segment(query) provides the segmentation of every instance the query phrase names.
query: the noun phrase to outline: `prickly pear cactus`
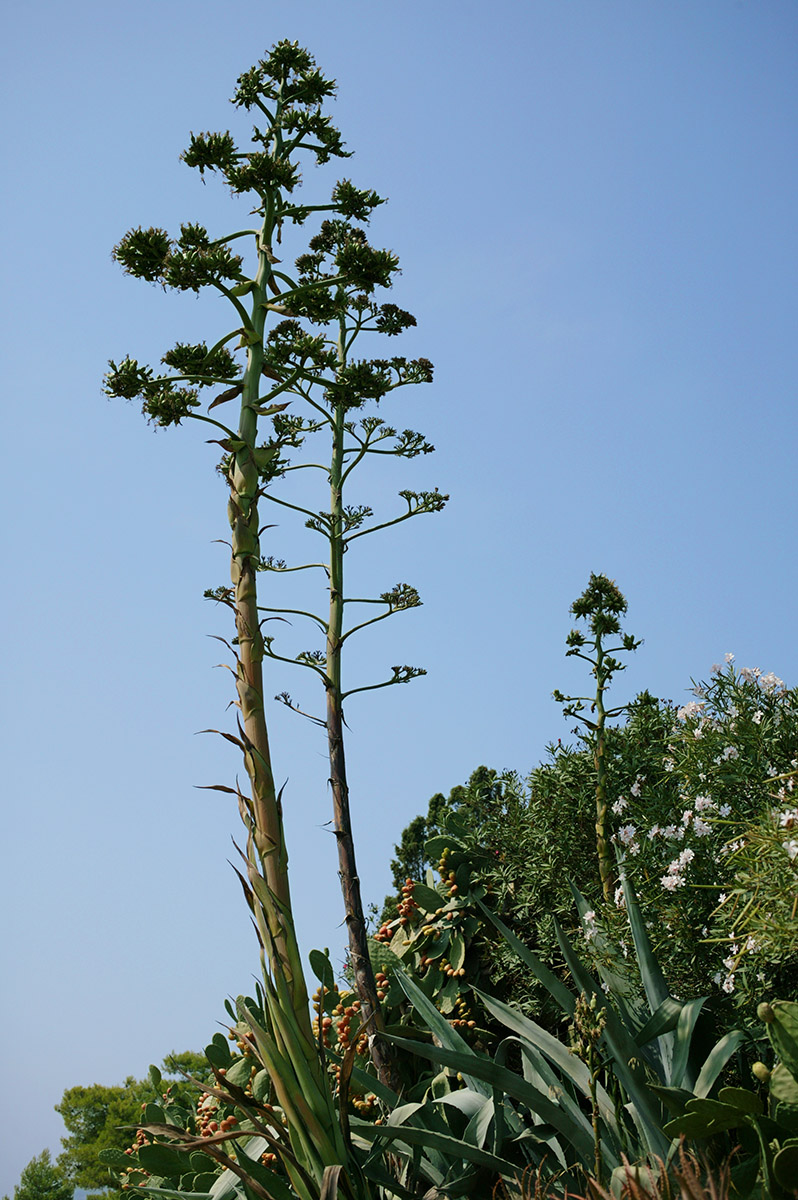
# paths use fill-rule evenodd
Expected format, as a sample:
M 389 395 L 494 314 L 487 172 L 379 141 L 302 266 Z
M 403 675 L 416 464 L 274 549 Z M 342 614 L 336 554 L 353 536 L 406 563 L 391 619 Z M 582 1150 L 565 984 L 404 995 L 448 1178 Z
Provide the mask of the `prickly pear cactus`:
M 771 1003 L 761 1003 L 757 1010 L 757 1015 L 765 1024 L 768 1037 L 781 1064 L 792 1078 L 798 1088 L 798 1002 L 776 1000 Z

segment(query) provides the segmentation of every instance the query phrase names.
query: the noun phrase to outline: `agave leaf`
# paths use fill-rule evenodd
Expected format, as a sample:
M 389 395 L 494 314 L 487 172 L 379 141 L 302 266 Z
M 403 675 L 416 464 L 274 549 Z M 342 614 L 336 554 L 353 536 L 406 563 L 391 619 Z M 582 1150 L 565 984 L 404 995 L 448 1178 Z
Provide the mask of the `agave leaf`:
M 648 1016 L 636 985 L 632 978 L 619 946 L 611 940 L 599 928 L 594 931 L 596 955 L 595 966 L 605 991 L 612 995 L 614 1003 L 627 1027 L 632 1028 L 641 1026 Z M 586 931 L 585 917 L 590 908 L 586 899 L 571 880 L 570 889 L 575 900 L 579 916 Z
M 646 999 L 651 1013 L 657 1012 L 670 996 L 670 991 L 652 947 L 632 884 L 625 876 L 622 883 L 625 904 Z M 665 1084 L 677 1083 L 673 1077 L 673 1059 L 675 1052 L 675 1037 L 672 1031 L 665 1031 L 657 1037 L 656 1045 L 661 1064 L 661 1075 Z
M 319 1196 L 319 1200 L 337 1200 L 339 1189 L 339 1183 L 342 1170 L 342 1166 L 339 1164 L 326 1167 L 323 1175 L 321 1188 Z
M 486 1099 L 474 1113 L 463 1135 L 463 1141 L 484 1149 L 492 1125 L 493 1125 L 503 1103 L 503 1096 L 498 1098 Z M 493 1140 L 492 1152 L 497 1155 L 501 1145 L 501 1139 L 495 1136 Z
M 371 1149 L 365 1161 L 361 1163 L 361 1171 L 365 1178 L 380 1185 L 384 1190 L 385 1197 L 398 1200 L 418 1200 L 418 1193 L 408 1191 L 399 1184 L 394 1177 L 387 1172 L 382 1164 L 383 1154 L 378 1141 L 371 1145 Z M 432 1197 L 433 1193 L 431 1192 L 424 1194 Z
M 672 1086 L 692 1089 L 698 1074 L 698 1065 L 691 1061 L 692 1040 L 697 1018 L 708 997 L 700 997 L 684 1004 L 676 1027 L 670 1074 L 666 1082 Z
M 675 1030 L 684 1004 L 669 996 L 662 1003 L 652 1014 L 635 1036 L 635 1040 L 639 1046 L 643 1046 L 664 1034 Z
M 707 1097 L 717 1078 L 731 1056 L 745 1039 L 745 1034 L 741 1031 L 735 1029 L 720 1039 L 707 1057 L 697 1077 L 694 1088 L 695 1095 L 702 1098 Z
M 466 1065 L 457 1069 L 462 1070 L 467 1083 L 476 1091 L 484 1095 L 491 1095 L 490 1091 L 480 1079 L 467 1076 L 468 1064 L 474 1056 L 467 1043 L 454 1029 L 408 975 L 398 970 L 395 977 L 415 1009 L 422 1017 L 430 1031 L 439 1039 L 442 1046 L 461 1055 Z
M 433 1104 L 455 1108 L 462 1112 L 469 1121 L 484 1110 L 488 1106 L 492 1105 L 492 1099 L 475 1092 L 468 1088 L 462 1088 L 433 1100 Z
M 670 995 L 670 991 L 653 950 L 631 882 L 625 877 L 622 883 L 626 908 L 641 974 L 644 989 L 652 1014 Z
M 448 1162 L 463 1160 L 493 1169 L 504 1176 L 514 1178 L 518 1169 L 516 1164 L 463 1141 L 451 1135 L 432 1130 L 409 1125 L 390 1125 L 376 1126 L 368 1122 L 353 1119 L 353 1127 L 357 1126 L 357 1133 L 366 1140 L 385 1137 L 392 1141 L 420 1146 L 424 1149 L 434 1149 L 443 1154 Z
M 565 1014 L 572 1017 L 575 1007 L 575 998 L 569 990 L 512 932 L 481 900 L 476 899 L 477 905 L 503 936 L 509 945 L 525 965 L 529 966 L 540 983 L 544 985 L 551 995 L 559 1004 Z

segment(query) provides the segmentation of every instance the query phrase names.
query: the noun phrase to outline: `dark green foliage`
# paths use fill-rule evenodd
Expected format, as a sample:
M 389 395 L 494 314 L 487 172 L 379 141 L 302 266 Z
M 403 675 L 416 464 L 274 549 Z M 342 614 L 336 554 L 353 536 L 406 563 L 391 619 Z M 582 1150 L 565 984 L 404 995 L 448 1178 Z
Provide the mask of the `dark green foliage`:
M 74 1188 L 66 1178 L 60 1166 L 52 1163 L 49 1150 L 45 1149 L 41 1154 L 33 1158 L 22 1171 L 19 1184 L 14 1187 L 13 1200 L 72 1200 Z
M 466 785 L 456 785 L 447 796 L 437 792 L 429 801 L 427 815 L 414 818 L 401 834 L 400 842 L 395 847 L 396 856 L 391 862 L 390 866 L 394 888 L 399 891 L 407 879 L 423 881 L 427 870 L 437 863 L 438 856 L 428 854 L 426 848 L 428 840 L 442 833 L 444 821 L 447 815 L 463 810 L 462 814 L 468 824 L 479 825 L 479 815 L 488 801 L 492 788 L 497 786 L 497 773 L 481 765 L 473 772 Z M 392 895 L 385 898 L 385 910 L 396 906 L 396 897 Z

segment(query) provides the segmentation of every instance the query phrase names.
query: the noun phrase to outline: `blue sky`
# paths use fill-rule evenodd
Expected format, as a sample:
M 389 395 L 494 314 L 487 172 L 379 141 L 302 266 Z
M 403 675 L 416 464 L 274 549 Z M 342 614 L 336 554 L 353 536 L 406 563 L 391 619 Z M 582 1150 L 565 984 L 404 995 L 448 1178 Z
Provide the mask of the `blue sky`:
M 280 37 L 298 38 L 340 83 L 335 116 L 355 157 L 342 170 L 391 200 L 374 218 L 373 239 L 398 251 L 404 268 L 393 297 L 420 321 L 403 349 L 436 362 L 436 383 L 396 399 L 389 419 L 424 430 L 439 452 L 370 481 L 381 505 L 401 487 L 438 486 L 453 497 L 447 510 L 378 538 L 352 569 L 370 591 L 407 579 L 426 603 L 365 639 L 350 669 L 372 679 L 394 661 L 422 664 L 427 678 L 350 706 L 350 772 L 360 868 L 367 898 L 382 900 L 392 847 L 406 821 L 482 763 L 528 770 L 566 729 L 550 691 L 580 687 L 579 666 L 563 656 L 569 606 L 594 570 L 613 576 L 629 598 L 628 629 L 646 640 L 616 691 L 619 699 L 643 688 L 676 699 L 725 652 L 796 684 L 794 519 L 796 423 L 796 7 L 792 0 L 496 0 L 490 5 L 442 0 L 398 4 L 192 0 L 59 4 L 34 2 L 7 15 L 3 54 L 6 171 L 1 339 L 7 439 L 3 534 L 6 683 L 2 724 L 7 792 L 2 869 L 6 982 L 0 1002 L 4 1071 L 0 1192 L 10 1190 L 26 1162 L 62 1132 L 53 1107 L 67 1086 L 139 1075 L 171 1050 L 204 1046 L 223 1017 L 223 997 L 247 989 L 258 959 L 237 883 L 227 863 L 238 819 L 226 799 L 193 785 L 231 781 L 239 764 L 221 741 L 194 733 L 223 723 L 231 689 L 210 634 L 227 632 L 223 618 L 200 595 L 226 578 L 224 495 L 199 428 L 153 434 L 132 406 L 104 400 L 99 385 L 108 357 L 155 360 L 176 340 L 212 338 L 228 318 L 214 301 L 167 295 L 121 275 L 109 252 L 127 228 L 202 220 L 217 234 L 234 228 L 242 206 L 178 162 L 191 130 L 245 127 L 227 101 L 236 77 Z M 293 885 L 303 946 L 344 947 L 323 742 L 315 730 L 276 705 L 270 717 L 278 773 L 285 787 Z M 273 531 L 273 553 L 300 554 L 303 537 L 286 521 Z M 313 701 L 303 682 L 276 670 L 267 687 Z M 309 169 L 305 189 L 318 197 L 338 176 Z

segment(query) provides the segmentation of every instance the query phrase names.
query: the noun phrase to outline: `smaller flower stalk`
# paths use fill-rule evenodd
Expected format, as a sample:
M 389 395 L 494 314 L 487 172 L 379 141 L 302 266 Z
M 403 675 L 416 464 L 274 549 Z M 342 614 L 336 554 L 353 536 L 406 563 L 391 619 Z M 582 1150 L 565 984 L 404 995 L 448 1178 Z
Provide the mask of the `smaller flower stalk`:
M 595 789 L 595 825 L 597 856 L 603 896 L 608 903 L 612 900 L 615 883 L 615 866 L 608 828 L 609 800 L 607 783 L 606 740 L 607 721 L 619 716 L 629 708 L 627 704 L 606 708 L 605 697 L 614 675 L 626 667 L 614 655 L 621 651 L 632 652 L 638 648 L 642 641 L 621 631 L 619 617 L 627 612 L 627 602 L 613 581 L 602 575 L 591 574 L 587 588 L 571 607 L 571 615 L 587 623 L 588 634 L 573 628 L 566 639 L 566 656 L 575 656 L 589 663 L 596 682 L 595 694 L 591 697 L 566 696 L 557 689 L 553 694 L 555 700 L 564 705 L 563 713 L 568 718 L 574 718 L 586 728 L 592 746 L 596 776 Z M 615 637 L 620 638 L 620 644 L 608 647 L 605 640 Z M 585 705 L 590 705 L 591 718 L 585 715 Z
M 607 1020 L 605 1008 L 599 1005 L 597 995 L 582 992 L 577 999 L 572 1020 L 568 1028 L 568 1033 L 571 1052 L 587 1066 L 594 1148 L 594 1178 L 600 1186 L 603 1181 L 604 1168 L 601 1146 L 601 1119 L 596 1087 L 603 1067 L 602 1057 L 599 1052 L 599 1044 L 603 1035 Z
M 399 387 L 432 381 L 432 365 L 425 359 L 355 359 L 352 351 L 357 338 L 366 332 L 394 336 L 416 323 L 413 316 L 392 304 L 378 304 L 372 296 L 377 287 L 388 287 L 399 263 L 389 251 L 372 251 L 362 230 L 347 221 L 328 221 L 310 244 L 311 253 L 300 257 L 296 264 L 300 290 L 293 304 L 294 317 L 278 326 L 267 347 L 267 359 L 276 369 L 292 371 L 295 382 L 291 390 L 305 401 L 310 416 L 292 418 L 293 448 L 298 450 L 307 439 L 322 432 L 328 440 L 328 464 L 286 463 L 286 472 L 314 465 L 327 473 L 329 510 L 292 506 L 307 517 L 306 525 L 326 541 L 325 563 L 327 613 L 270 608 L 271 615 L 307 617 L 324 637 L 324 649 L 303 651 L 292 659 L 277 652 L 273 637 L 266 638 L 266 655 L 307 668 L 318 676 L 325 690 L 325 717 L 316 717 L 298 707 L 287 692 L 277 698 L 324 728 L 327 738 L 335 836 L 349 947 L 349 961 L 364 1021 L 368 1022 L 370 1055 L 382 1083 L 395 1085 L 390 1047 L 380 1036 L 382 1021 L 357 870 L 346 765 L 344 704 L 355 694 L 411 681 L 426 672 L 413 666 L 395 666 L 387 679 L 346 689 L 343 676 L 344 649 L 351 636 L 395 614 L 422 604 L 416 589 L 402 582 L 379 596 L 355 597 L 346 594 L 345 557 L 355 541 L 421 514 L 442 510 L 448 497 L 438 492 L 399 492 L 406 505 L 400 514 L 377 520 L 370 505 L 347 503 L 351 475 L 368 456 L 411 458 L 434 450 L 415 430 L 398 431 L 376 415 L 360 415 L 368 402 L 378 403 Z M 368 278 L 363 271 L 355 286 L 341 281 L 323 300 L 309 290 L 328 275 L 331 260 L 370 261 L 374 269 Z M 286 419 L 280 414 L 274 418 L 275 440 L 285 435 Z M 377 606 L 376 615 L 361 620 L 351 616 L 364 606 Z M 303 570 L 273 560 L 263 565 L 270 571 Z M 264 497 L 280 505 L 283 499 L 269 490 Z M 300 323 L 301 319 L 315 327 L 311 333 Z

